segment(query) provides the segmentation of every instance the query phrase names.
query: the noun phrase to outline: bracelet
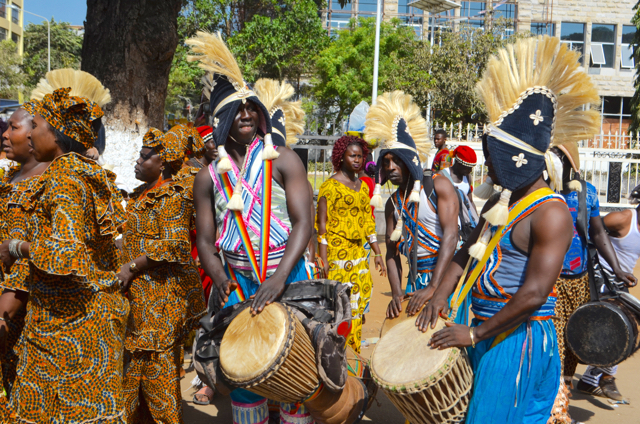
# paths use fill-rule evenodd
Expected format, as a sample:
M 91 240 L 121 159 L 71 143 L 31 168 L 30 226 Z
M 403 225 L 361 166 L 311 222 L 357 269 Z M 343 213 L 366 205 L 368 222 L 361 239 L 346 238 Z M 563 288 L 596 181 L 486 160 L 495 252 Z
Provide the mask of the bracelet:
M 14 258 L 19 258 L 17 247 L 20 241 L 16 239 L 12 239 L 9 244 L 9 249 L 10 255 Z
M 383 255 L 379 254 L 375 254 L 377 255 L 374 255 L 374 257 L 380 257 Z
M 374 234 L 369 237 L 369 242 L 372 243 L 377 243 L 377 236 Z
M 21 246 L 26 242 L 22 240 L 18 243 L 17 248 L 17 253 L 19 258 L 24 258 L 24 254 L 23 256 Z
M 0 317 L 0 320 L 6 322 L 8 322 L 8 320 L 2 317 Z
M 470 332 L 471 344 L 472 348 L 475 348 L 476 346 L 475 344 L 473 330 L 474 332 L 474 327 L 470 327 Z

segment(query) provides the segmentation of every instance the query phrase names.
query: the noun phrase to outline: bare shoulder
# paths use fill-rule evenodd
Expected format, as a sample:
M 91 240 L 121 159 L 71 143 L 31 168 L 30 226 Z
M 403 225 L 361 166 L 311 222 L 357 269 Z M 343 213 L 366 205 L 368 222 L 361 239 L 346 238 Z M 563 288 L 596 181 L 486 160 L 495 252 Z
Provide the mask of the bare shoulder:
M 210 187 L 212 184 L 210 173 L 208 167 L 205 166 L 199 170 L 195 177 L 194 182 L 194 191 L 199 187 Z
M 434 184 L 434 188 L 439 196 L 446 195 L 450 195 L 454 194 L 454 187 L 452 183 L 446 176 L 440 174 L 436 174 L 438 175 L 433 179 Z
M 633 216 L 634 210 L 625 210 L 621 211 L 611 212 L 603 217 L 604 224 L 609 232 L 614 236 L 619 236 L 623 232 L 628 229 L 631 223 Z
M 532 214 L 531 223 L 532 230 L 538 237 L 547 235 L 552 238 L 565 237 L 570 240 L 573 235 L 573 220 L 566 203 L 558 201 L 551 201 L 542 205 Z

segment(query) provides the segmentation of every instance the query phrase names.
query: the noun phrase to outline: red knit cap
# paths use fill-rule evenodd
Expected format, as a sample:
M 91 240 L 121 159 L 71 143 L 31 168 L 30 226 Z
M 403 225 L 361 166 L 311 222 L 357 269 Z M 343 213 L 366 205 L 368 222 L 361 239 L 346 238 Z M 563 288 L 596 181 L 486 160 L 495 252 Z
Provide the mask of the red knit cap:
M 205 145 L 213 136 L 213 128 L 210 126 L 201 126 L 196 128 L 200 135 L 204 141 Z
M 462 145 L 457 147 L 453 152 L 453 156 L 456 160 L 458 162 L 465 166 L 470 167 L 474 167 L 477 162 L 477 156 L 474 150 L 467 146 Z

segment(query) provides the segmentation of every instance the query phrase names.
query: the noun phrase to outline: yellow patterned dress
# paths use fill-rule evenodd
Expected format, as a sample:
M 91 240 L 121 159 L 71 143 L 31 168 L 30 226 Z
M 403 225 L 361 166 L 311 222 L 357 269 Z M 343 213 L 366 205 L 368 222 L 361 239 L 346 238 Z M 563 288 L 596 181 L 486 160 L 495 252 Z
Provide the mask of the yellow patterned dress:
M 204 315 L 206 309 L 200 277 L 191 254 L 190 231 L 195 225 L 192 188 L 193 174 L 186 172 L 174 178 L 173 182 L 154 189 L 145 194 L 143 185 L 133 192 L 127 207 L 128 218 L 124 233 L 124 261 L 128 262 L 143 255 L 155 261 L 167 262 L 136 275 L 129 290 L 131 313 L 127 329 L 125 347 L 131 354 L 131 361 L 125 373 L 124 386 L 128 423 L 160 422 L 165 423 L 182 423 L 182 401 L 180 388 L 179 365 L 181 344 L 190 331 L 197 327 L 199 318 Z
M 335 179 L 331 178 L 324 182 L 319 191 L 318 199 L 325 197 L 327 205 L 327 219 L 325 236 L 328 243 L 327 250 L 327 257 L 329 264 L 328 279 L 351 284 L 352 328 L 348 338 L 348 343 L 356 352 L 360 353 L 362 323 L 362 318 L 365 308 L 371 297 L 372 283 L 367 252 L 364 247 L 369 237 L 376 234 L 375 227 L 375 222 L 372 216 L 370 202 L 368 186 L 362 182 L 359 192 L 354 191 Z
M 8 173 L 0 181 L 0 229 L 0 241 L 15 239 L 29 241 L 28 234 L 28 222 L 29 216 L 18 204 L 19 199 L 25 195 L 32 181 L 40 177 L 36 175 L 13 184 L 9 181 L 20 171 L 20 165 L 9 169 Z M 18 359 L 18 341 L 25 324 L 26 308 L 14 315 L 11 320 L 7 321 L 8 331 L 6 342 L 6 349 L 0 358 L 2 365 L 2 382 L 8 396 L 15 379 Z M 0 291 L 5 289 L 28 292 L 29 276 L 29 264 L 27 259 L 18 259 L 11 268 L 11 273 L 0 279 Z
M 121 293 L 116 273 L 121 265 L 114 237 L 125 218 L 120 195 L 114 183 L 115 175 L 100 168 L 97 164 L 74 153 L 70 153 L 56 158 L 39 179 L 34 179 L 16 203 L 29 214 L 28 240 L 32 240 L 30 247 L 30 295 L 16 378 L 11 395 L 11 423 L 124 423 L 124 405 L 122 393 L 123 346 L 129 305 Z

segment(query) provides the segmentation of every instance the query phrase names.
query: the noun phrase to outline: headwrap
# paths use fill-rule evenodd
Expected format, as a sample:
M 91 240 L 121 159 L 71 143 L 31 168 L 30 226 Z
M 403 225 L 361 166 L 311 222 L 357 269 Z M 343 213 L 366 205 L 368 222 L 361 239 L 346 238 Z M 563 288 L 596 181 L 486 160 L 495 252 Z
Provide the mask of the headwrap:
M 590 138 L 598 132 L 600 124 L 599 112 L 595 109 L 583 110 L 586 104 L 598 105 L 600 101 L 597 91 L 588 74 L 580 70 L 579 53 L 571 50 L 556 37 L 541 36 L 521 40 L 502 49 L 489 60 L 482 79 L 478 83 L 476 89 L 483 100 L 491 122 L 488 126 L 488 136 L 483 146 L 485 156 L 489 155 L 499 183 L 503 188 L 499 202 L 482 216 L 494 226 L 506 225 L 511 192 L 530 185 L 540 177 L 549 161 L 549 156 L 545 156 L 550 146 L 574 142 Z
M 87 149 L 93 147 L 98 135 L 98 131 L 94 129 L 93 122 L 102 117 L 103 113 L 102 109 L 95 103 L 86 98 L 81 97 L 69 96 L 71 88 L 61 88 L 56 90 L 51 94 L 46 94 L 43 99 L 37 106 L 35 111 L 43 117 L 51 126 L 79 143 Z
M 422 179 L 422 173 L 421 159 L 426 159 L 431 146 L 428 137 L 425 119 L 421 115 L 420 108 L 412 101 L 412 97 L 401 91 L 395 91 L 391 93 L 385 93 L 377 98 L 376 104 L 372 106 L 366 116 L 365 127 L 365 140 L 373 145 L 376 141 L 381 142 L 382 150 L 379 155 L 378 164 L 378 169 L 382 169 L 382 160 L 386 154 L 391 153 L 398 157 L 408 168 L 414 183 L 409 202 L 419 202 L 419 195 Z M 384 207 L 380 193 L 382 184 L 386 182 L 388 176 L 384 175 L 380 180 L 376 179 L 376 185 L 370 205 L 380 208 Z
M 238 64 L 219 34 L 213 34 L 200 31 L 194 37 L 189 39 L 186 43 L 191 46 L 191 50 L 194 55 L 188 57 L 188 61 L 200 61 L 199 67 L 211 74 L 210 82 L 211 88 L 209 97 L 214 137 L 219 148 L 219 155 L 218 172 L 223 173 L 231 170 L 229 159 L 223 146 L 226 141 L 240 104 L 250 101 L 257 106 L 260 117 L 259 128 L 264 136 L 263 160 L 269 160 L 277 158 L 278 154 L 273 147 L 271 122 L 268 111 L 256 95 L 248 86 L 244 80 Z
M 150 128 L 143 138 L 143 147 L 149 148 L 153 149 L 155 153 L 159 155 L 163 162 L 169 166 L 173 173 L 177 172 L 181 167 L 185 157 L 187 148 L 186 144 L 182 138 L 180 131 L 172 132 L 171 130 L 165 133 L 155 128 Z
M 469 167 L 474 167 L 477 162 L 477 156 L 474 150 L 468 146 L 463 145 L 456 147 L 452 153 L 452 155 L 455 159 L 457 164 L 458 163 L 464 166 Z
M 295 144 L 298 140 L 297 135 L 304 133 L 304 121 L 305 113 L 301 107 L 302 101 L 290 101 L 295 92 L 293 86 L 287 83 L 281 83 L 275 80 L 269 79 L 259 79 L 255 84 L 255 92 L 268 111 L 271 120 L 273 144 L 277 146 L 286 146 Z
M 167 133 L 165 137 L 169 134 L 173 134 L 181 140 L 184 145 L 185 153 L 191 152 L 195 157 L 202 157 L 205 150 L 204 141 L 197 129 L 191 126 L 180 124 L 171 128 Z

